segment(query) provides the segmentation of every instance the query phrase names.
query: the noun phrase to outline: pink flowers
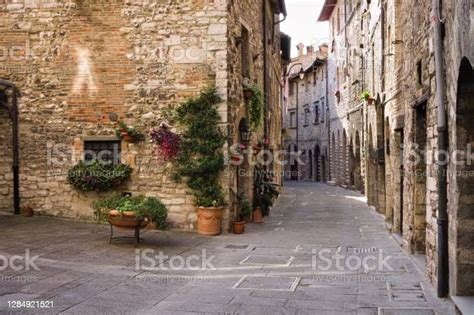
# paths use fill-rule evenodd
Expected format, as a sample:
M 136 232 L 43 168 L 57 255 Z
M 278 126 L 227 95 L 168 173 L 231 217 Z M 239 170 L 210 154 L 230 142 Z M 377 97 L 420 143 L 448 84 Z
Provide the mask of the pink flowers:
M 150 133 L 152 143 L 156 144 L 156 152 L 158 157 L 166 161 L 173 159 L 179 154 L 180 148 L 181 139 L 179 135 L 171 131 L 166 125 L 162 125 L 157 129 L 153 128 Z

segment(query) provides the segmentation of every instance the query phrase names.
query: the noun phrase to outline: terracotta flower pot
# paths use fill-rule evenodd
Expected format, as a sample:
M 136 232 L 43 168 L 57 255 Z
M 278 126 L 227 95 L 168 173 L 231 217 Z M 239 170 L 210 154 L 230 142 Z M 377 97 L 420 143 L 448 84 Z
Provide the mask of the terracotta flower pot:
M 241 156 L 237 155 L 232 155 L 231 158 L 232 161 L 240 162 L 241 158 Z
M 25 217 L 32 217 L 34 214 L 34 212 L 32 208 L 28 206 L 22 209 L 22 215 Z
M 132 228 L 143 227 L 148 224 L 148 220 L 144 218 L 138 218 L 135 213 L 136 212 L 130 211 L 125 211 L 121 213 L 116 210 L 110 210 L 108 219 L 111 225 L 122 228 Z
M 197 230 L 199 234 L 206 235 L 219 235 L 221 232 L 221 221 L 222 217 L 223 207 L 197 207 Z
M 244 89 L 244 97 L 246 100 L 250 99 L 253 95 L 253 91 L 249 89 Z
M 263 223 L 263 215 L 261 210 L 260 207 L 256 207 L 253 212 L 253 222 L 258 223 Z
M 130 143 L 134 143 L 135 142 L 135 138 L 132 137 L 128 134 L 124 135 L 123 134 L 123 138 L 126 142 Z
M 233 223 L 233 230 L 234 234 L 243 234 L 245 231 L 245 221 L 236 221 L 234 222 Z
M 262 148 L 263 147 L 258 146 L 254 146 L 253 149 L 253 154 L 257 155 L 258 154 L 261 152 Z

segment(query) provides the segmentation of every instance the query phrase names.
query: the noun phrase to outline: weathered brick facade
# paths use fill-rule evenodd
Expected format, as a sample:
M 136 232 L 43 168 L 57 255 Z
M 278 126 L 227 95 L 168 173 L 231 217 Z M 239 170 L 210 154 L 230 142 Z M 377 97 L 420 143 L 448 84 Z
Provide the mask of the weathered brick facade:
M 426 255 L 426 268 L 433 284 L 437 285 L 438 241 L 438 205 L 440 185 L 437 173 L 438 131 L 438 115 L 435 54 L 434 32 L 432 26 L 432 0 L 414 1 L 326 1 L 319 21 L 330 21 L 333 41 L 329 62 L 334 61 L 336 69 L 332 94 L 338 94 L 335 108 L 331 108 L 331 143 L 335 144 L 330 151 L 330 170 L 333 181 L 341 185 L 354 186 L 353 176 L 361 176 L 369 204 L 385 215 L 388 227 L 393 233 L 401 235 L 402 245 L 408 252 Z M 441 14 L 446 31 L 443 44 L 446 84 L 449 143 L 448 187 L 449 243 L 449 267 L 450 291 L 452 295 L 474 295 L 474 240 L 472 232 L 474 203 L 473 196 L 473 173 L 468 154 L 471 150 L 473 130 L 468 122 L 473 118 L 473 50 L 472 36 L 474 4 L 471 0 L 443 1 Z M 361 91 L 368 91 L 373 98 L 369 103 L 360 101 Z M 361 144 L 360 152 L 357 145 L 348 147 L 348 140 Z M 461 164 L 455 162 L 457 154 Z M 341 157 L 349 156 L 348 161 Z
M 223 101 L 219 108 L 222 118 L 222 127 L 229 135 L 229 145 L 238 142 L 238 126 L 240 119 L 247 115 L 242 95 L 241 43 L 240 39 L 243 26 L 250 32 L 251 74 L 249 79 L 267 93 L 267 103 L 271 110 L 271 121 L 279 121 L 280 105 L 279 76 L 269 75 L 263 69 L 264 62 L 276 73 L 281 74 L 279 26 L 275 24 L 281 12 L 286 14 L 283 1 L 255 0 L 229 1 L 225 0 L 143 1 L 52 1 L 0 1 L 0 78 L 14 83 L 20 91 L 20 145 L 21 203 L 41 213 L 72 218 L 91 219 L 93 214 L 90 204 L 98 196 L 94 193 L 81 193 L 70 187 L 65 180 L 66 170 L 82 156 L 84 140 L 115 139 L 116 118 L 145 132 L 164 121 L 163 111 L 197 94 L 205 87 L 215 84 Z M 193 229 L 196 218 L 193 200 L 185 185 L 173 182 L 166 169 L 172 166 L 157 162 L 152 144 L 147 141 L 135 144 L 121 142 L 122 158 L 134 168 L 131 180 L 122 186 L 121 190 L 160 197 L 169 208 L 170 221 L 174 227 Z M 9 123 L 2 111 L 0 118 L 1 141 L 0 206 L 1 210 L 11 210 L 11 152 Z M 223 225 L 227 227 L 234 211 L 237 189 L 237 168 L 229 165 L 221 178 L 229 204 Z M 254 140 L 266 134 L 272 146 L 280 148 L 279 123 L 273 123 L 255 133 Z M 268 41 L 264 55 L 264 28 L 275 37 Z M 251 193 L 251 178 L 247 178 L 247 190 Z M 265 72 L 268 78 L 264 87 Z

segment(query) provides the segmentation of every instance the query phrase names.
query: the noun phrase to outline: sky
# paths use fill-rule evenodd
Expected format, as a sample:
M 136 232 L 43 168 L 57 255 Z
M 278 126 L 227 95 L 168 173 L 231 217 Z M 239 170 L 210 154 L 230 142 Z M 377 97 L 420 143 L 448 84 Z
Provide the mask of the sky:
M 281 30 L 292 38 L 291 42 L 292 46 L 292 57 L 298 56 L 296 46 L 298 43 L 302 43 L 306 46 L 310 45 L 314 45 L 316 49 L 323 42 L 328 43 L 329 31 L 329 27 L 327 22 L 319 23 L 317 21 L 319 14 L 324 3 L 324 0 L 286 0 L 288 15 L 287 19 L 282 23 Z

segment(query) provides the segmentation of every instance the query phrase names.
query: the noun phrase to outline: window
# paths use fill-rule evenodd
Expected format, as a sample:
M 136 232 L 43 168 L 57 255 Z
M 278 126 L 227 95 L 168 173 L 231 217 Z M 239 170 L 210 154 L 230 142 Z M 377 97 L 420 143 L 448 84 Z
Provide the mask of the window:
M 250 40 L 249 31 L 243 26 L 242 25 L 241 34 L 241 62 L 242 76 L 248 78 L 250 78 Z
M 304 126 L 307 126 L 309 124 L 310 116 L 310 110 L 308 106 L 305 106 L 304 113 Z
M 85 161 L 91 161 L 98 160 L 102 162 L 111 163 L 115 165 L 120 164 L 121 144 L 121 140 L 93 140 L 91 141 L 84 141 L 84 152 L 83 157 Z
M 325 120 L 325 109 L 326 111 L 325 104 L 325 99 L 323 96 L 320 101 L 321 113 L 320 118 L 321 116 L 321 122 L 324 122 Z
M 314 107 L 315 109 L 315 116 L 314 123 L 317 124 L 319 123 L 320 110 L 319 106 L 319 102 L 316 102 Z
M 313 72 L 313 85 L 316 86 L 317 82 L 317 72 L 315 72 L 317 71 Z
M 292 82 L 290 82 L 289 85 L 290 91 L 289 89 L 289 94 L 290 96 L 294 95 L 295 91 L 295 84 Z
M 290 114 L 290 126 L 291 128 L 295 128 L 296 126 L 296 113 L 295 111 L 291 111 Z
M 421 60 L 417 62 L 417 83 L 418 87 L 422 87 L 423 79 L 423 75 L 422 62 Z

